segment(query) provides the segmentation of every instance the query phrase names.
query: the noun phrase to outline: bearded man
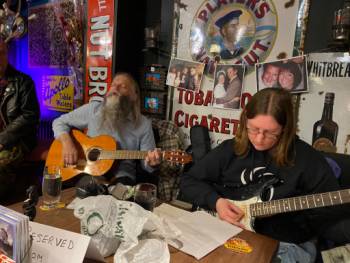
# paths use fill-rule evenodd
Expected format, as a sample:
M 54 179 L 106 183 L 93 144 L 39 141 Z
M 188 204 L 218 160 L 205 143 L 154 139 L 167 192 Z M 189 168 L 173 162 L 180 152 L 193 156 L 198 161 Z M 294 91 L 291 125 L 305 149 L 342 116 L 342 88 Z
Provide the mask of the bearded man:
M 140 103 L 139 88 L 137 82 L 127 73 L 118 73 L 113 80 L 110 89 L 103 100 L 98 97 L 93 97 L 88 104 L 82 106 L 69 113 L 65 114 L 54 120 L 53 127 L 55 138 L 61 141 L 64 161 L 66 165 L 73 165 L 77 163 L 78 157 L 78 150 L 70 134 L 70 129 L 75 128 L 80 130 L 87 129 L 88 137 L 93 137 L 105 134 L 112 136 L 116 141 L 118 145 L 118 149 L 148 151 L 147 157 L 141 164 L 146 171 L 152 172 L 156 166 L 160 163 L 160 155 L 159 150 L 155 149 L 155 142 L 152 128 L 151 121 L 141 114 L 140 109 Z M 113 166 L 106 176 L 110 181 L 119 182 L 128 185 L 134 185 L 136 182 L 136 160 L 120 160 L 116 166 Z

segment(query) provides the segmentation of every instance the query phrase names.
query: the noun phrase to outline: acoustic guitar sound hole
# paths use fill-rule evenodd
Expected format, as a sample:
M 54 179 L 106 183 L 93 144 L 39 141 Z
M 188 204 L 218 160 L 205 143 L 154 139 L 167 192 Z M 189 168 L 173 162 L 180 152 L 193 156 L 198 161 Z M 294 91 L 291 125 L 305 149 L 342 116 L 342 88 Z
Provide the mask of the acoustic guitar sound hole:
M 89 161 L 97 161 L 100 155 L 100 150 L 98 149 L 93 149 L 89 151 L 88 156 L 87 156 Z

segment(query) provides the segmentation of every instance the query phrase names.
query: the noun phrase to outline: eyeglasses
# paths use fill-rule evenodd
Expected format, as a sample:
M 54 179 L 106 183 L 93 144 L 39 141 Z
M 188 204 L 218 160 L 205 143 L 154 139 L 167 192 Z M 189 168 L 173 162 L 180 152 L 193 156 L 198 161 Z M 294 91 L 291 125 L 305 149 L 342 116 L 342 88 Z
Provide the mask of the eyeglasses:
M 257 135 L 261 133 L 265 138 L 273 140 L 276 139 L 278 139 L 281 134 L 281 132 L 279 133 L 274 133 L 266 130 L 262 130 L 258 128 L 254 128 L 246 127 L 248 134 L 256 136 Z

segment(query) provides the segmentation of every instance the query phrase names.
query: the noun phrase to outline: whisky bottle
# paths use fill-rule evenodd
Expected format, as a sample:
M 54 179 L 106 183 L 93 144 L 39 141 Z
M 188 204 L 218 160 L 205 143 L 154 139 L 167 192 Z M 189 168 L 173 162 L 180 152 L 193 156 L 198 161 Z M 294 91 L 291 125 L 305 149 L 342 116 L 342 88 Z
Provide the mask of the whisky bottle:
M 334 93 L 326 93 L 325 98 L 322 117 L 320 121 L 316 121 L 313 127 L 313 132 L 312 143 L 313 147 L 319 150 L 327 151 L 336 152 L 336 146 L 338 131 L 338 127 L 337 123 L 332 120 L 333 115 Z

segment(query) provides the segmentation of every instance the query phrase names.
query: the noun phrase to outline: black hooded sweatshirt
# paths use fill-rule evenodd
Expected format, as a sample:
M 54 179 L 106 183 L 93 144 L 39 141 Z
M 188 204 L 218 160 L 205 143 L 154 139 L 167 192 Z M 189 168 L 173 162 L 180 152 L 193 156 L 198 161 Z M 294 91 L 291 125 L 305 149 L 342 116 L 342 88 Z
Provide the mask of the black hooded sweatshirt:
M 180 188 L 185 200 L 199 206 L 215 210 L 216 202 L 220 197 L 236 200 L 244 200 L 258 194 L 266 201 L 339 190 L 339 184 L 325 158 L 308 144 L 296 137 L 293 144 L 294 161 L 292 165 L 284 167 L 279 167 L 273 163 L 267 151 L 256 151 L 252 145 L 250 150 L 246 156 L 237 156 L 233 150 L 234 139 L 224 141 L 182 175 Z M 284 213 L 262 218 L 255 218 L 254 228 L 256 232 L 266 235 L 281 241 L 296 243 L 304 242 L 319 235 L 330 225 L 344 218 L 350 218 L 350 205 L 338 205 L 334 206 Z

